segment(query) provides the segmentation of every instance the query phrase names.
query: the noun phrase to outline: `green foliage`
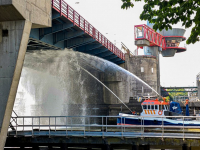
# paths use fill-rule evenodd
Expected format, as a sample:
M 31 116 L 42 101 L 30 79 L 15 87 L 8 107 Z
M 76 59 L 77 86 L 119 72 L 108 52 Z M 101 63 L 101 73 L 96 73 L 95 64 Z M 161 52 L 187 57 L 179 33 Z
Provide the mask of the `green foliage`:
M 173 24 L 177 24 L 180 20 L 181 21 L 183 26 L 185 26 L 185 29 L 191 27 L 194 23 L 194 27 L 193 27 L 189 38 L 188 38 L 186 43 L 189 44 L 194 43 L 200 40 L 200 0 L 144 0 L 145 4 L 143 7 L 143 11 L 140 15 L 140 19 L 143 20 L 149 20 L 150 23 L 154 23 L 153 29 L 162 31 L 160 30 L 167 29 L 165 30 L 171 29 Z M 123 4 L 121 7 L 123 9 L 127 9 L 134 6 L 134 5 L 131 1 L 131 0 L 122 0 Z M 134 1 L 142 1 L 140 0 L 132 0 Z
M 167 96 L 166 98 L 166 102 L 170 102 L 170 96 Z
M 185 89 L 167 89 L 167 93 L 168 92 L 170 97 L 181 96 L 187 96 L 187 92 L 182 92 L 180 91 L 185 91 Z M 171 91 L 179 91 L 177 92 L 169 92 Z

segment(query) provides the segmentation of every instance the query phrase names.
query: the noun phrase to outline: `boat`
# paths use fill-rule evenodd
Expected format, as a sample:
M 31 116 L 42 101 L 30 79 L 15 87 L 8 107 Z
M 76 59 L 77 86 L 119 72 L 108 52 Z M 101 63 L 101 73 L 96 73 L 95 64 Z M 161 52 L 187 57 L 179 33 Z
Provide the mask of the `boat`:
M 177 102 L 166 102 L 166 100 L 165 99 L 161 101 L 157 99 L 146 99 L 141 103 L 142 111 L 138 116 L 135 112 L 131 114 L 121 113 L 119 113 L 119 117 L 117 119 L 117 125 L 154 125 L 183 126 L 200 126 L 200 121 L 190 119 L 192 118 L 190 116 L 189 118 L 188 99 L 186 102 L 186 112 L 187 116 L 183 116 L 181 108 L 179 103 Z

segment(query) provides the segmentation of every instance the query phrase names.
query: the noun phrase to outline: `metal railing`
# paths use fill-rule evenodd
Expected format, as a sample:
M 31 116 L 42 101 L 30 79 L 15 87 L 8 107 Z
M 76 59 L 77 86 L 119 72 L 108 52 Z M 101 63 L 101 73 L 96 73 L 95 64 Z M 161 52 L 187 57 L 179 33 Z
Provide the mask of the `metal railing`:
M 123 60 L 125 60 L 125 56 L 123 52 L 119 49 L 111 42 L 102 34 L 95 28 L 86 20 L 80 15 L 70 6 L 63 0 L 51 0 L 52 8 L 53 8 L 60 13 L 60 16 L 64 16 L 65 17 L 69 20 L 75 25 L 79 27 L 81 29 L 86 33 L 88 34 L 95 39 L 109 50 L 115 54 L 116 55 Z
M 149 46 L 155 46 L 155 45 L 160 47 L 164 50 L 166 50 L 166 42 L 164 36 L 163 36 L 145 24 L 141 24 L 143 25 L 135 25 L 134 28 L 134 32 L 135 40 L 141 40 L 145 39 L 149 41 L 152 44 Z
M 144 117 L 132 116 L 132 118 L 137 118 L 140 123 L 137 125 L 124 125 L 127 124 L 125 117 L 120 116 L 19 116 L 11 118 L 16 120 L 16 124 L 11 127 L 16 129 L 14 131 L 9 128 L 8 136 L 33 136 L 31 137 L 40 136 L 45 136 L 49 137 L 54 136 L 62 136 L 67 137 L 74 136 L 85 137 L 89 136 L 100 137 L 118 137 L 122 138 L 135 137 L 146 138 L 144 137 L 167 138 L 180 138 L 185 139 L 187 138 L 200 139 L 200 126 L 190 126 L 186 125 L 188 119 L 195 119 L 200 120 L 200 116 L 193 117 L 191 116 L 168 116 L 172 119 L 179 118 L 183 120 L 180 122 L 184 124 L 178 126 L 174 125 L 164 125 L 164 117 L 152 117 L 156 120 L 158 119 L 162 120 L 162 123 L 158 125 L 144 125 Z M 120 119 L 123 124 L 117 125 L 117 118 Z M 146 118 L 153 118 L 151 117 L 145 117 Z

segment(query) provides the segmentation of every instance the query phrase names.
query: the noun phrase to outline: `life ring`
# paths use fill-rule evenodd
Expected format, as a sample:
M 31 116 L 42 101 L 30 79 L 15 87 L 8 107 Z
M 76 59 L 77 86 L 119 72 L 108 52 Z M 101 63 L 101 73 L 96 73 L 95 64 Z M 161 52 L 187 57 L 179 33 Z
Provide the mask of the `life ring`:
M 157 112 L 159 113 L 157 114 L 162 115 L 163 112 L 161 110 Z

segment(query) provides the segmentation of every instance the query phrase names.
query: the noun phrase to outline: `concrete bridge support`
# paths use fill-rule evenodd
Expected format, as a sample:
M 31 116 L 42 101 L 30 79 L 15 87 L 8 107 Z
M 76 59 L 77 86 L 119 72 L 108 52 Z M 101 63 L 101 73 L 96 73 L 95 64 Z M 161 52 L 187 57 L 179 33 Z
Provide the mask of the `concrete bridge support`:
M 1 104 L 0 113 L 0 130 L 1 128 L 0 137 L 0 145 L 4 145 L 5 137 L 6 137 L 11 115 L 12 113 L 15 97 L 20 77 L 24 59 L 28 41 L 32 23 L 28 21 L 22 20 L 24 21 L 18 21 L 2 22 L 0 23 L 0 27 L 4 34 L 6 34 L 3 32 L 8 32 L 8 35 L 3 35 L 3 39 L 0 45 L 0 88 L 1 92 L 0 97 L 0 106 Z
M 17 90 L 22 68 L 26 50 L 30 34 L 31 28 L 43 27 L 47 27 L 51 26 L 51 0 L 39 0 L 41 1 L 33 0 L 0 0 L 0 14 L 4 14 L 0 16 L 0 107 L 0 150 L 3 150 L 7 136 L 7 132 L 13 108 L 15 98 Z

